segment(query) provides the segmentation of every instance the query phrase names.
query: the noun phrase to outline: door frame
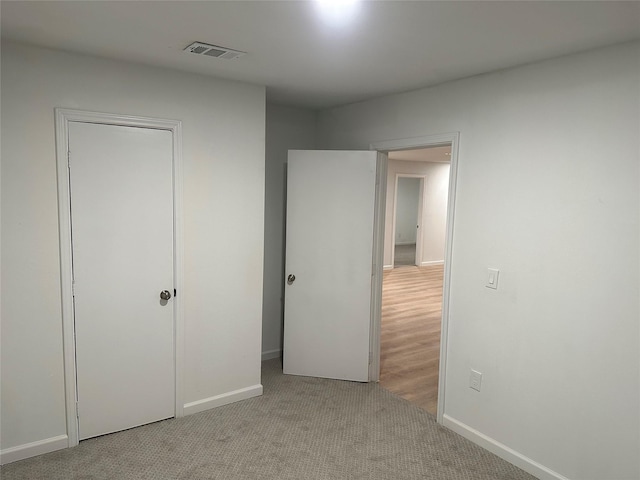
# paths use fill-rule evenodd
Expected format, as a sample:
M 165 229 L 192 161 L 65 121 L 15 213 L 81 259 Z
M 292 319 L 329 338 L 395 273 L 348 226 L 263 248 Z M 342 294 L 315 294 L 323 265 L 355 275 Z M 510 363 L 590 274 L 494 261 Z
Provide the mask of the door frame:
M 395 269 L 395 249 L 396 243 L 395 239 L 396 229 L 397 205 L 398 195 L 398 188 L 399 178 L 416 178 L 420 179 L 420 184 L 418 200 L 418 213 L 417 222 L 418 224 L 416 238 L 416 252 L 414 261 L 416 266 L 420 266 L 421 264 L 424 237 L 422 233 L 422 229 L 424 210 L 425 188 L 427 181 L 427 175 L 420 174 L 396 173 L 395 182 L 394 199 L 392 221 L 392 238 L 391 261 L 391 267 Z
M 173 297 L 174 343 L 175 418 L 183 416 L 184 404 L 183 400 L 184 324 L 183 304 L 182 299 L 184 295 L 183 265 L 184 261 L 183 230 L 182 121 L 59 108 L 55 108 L 56 157 L 57 171 L 60 263 L 65 392 L 66 419 L 68 447 L 76 446 L 79 442 L 77 399 L 76 359 L 75 342 L 75 323 L 73 293 L 71 202 L 70 195 L 69 164 L 69 122 L 76 122 L 156 129 L 170 131 L 173 139 L 173 179 L 174 283 L 177 294 Z
M 445 248 L 442 311 L 438 389 L 437 412 L 436 418 L 438 423 L 443 424 L 444 417 L 446 376 L 449 345 L 448 341 L 450 305 L 451 265 L 452 264 L 455 206 L 459 142 L 459 132 L 446 133 L 416 137 L 379 141 L 370 144 L 370 149 L 386 153 L 393 151 L 451 145 L 450 166 Z M 369 372 L 370 381 L 379 381 L 380 361 L 381 304 L 379 301 L 372 313 L 371 337 L 370 354 L 371 358 Z M 372 297 L 382 297 L 382 279 L 383 249 L 379 248 L 374 250 L 377 257 L 373 262 L 375 270 L 372 283 Z M 377 228 L 384 232 L 384 207 L 376 210 L 378 217 Z M 384 181 L 378 185 L 379 190 L 384 190 L 386 197 L 386 176 Z M 380 238 L 381 232 L 377 231 L 376 236 Z M 384 164 L 385 174 L 388 166 Z

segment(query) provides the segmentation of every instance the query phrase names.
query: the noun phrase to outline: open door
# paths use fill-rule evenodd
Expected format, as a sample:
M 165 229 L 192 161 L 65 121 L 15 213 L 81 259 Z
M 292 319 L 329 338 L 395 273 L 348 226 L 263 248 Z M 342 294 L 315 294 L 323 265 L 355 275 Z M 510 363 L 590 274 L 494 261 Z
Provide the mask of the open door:
M 381 250 L 377 246 L 381 225 L 375 220 L 379 199 L 376 195 L 377 151 L 299 151 L 291 150 L 288 159 L 287 190 L 287 213 L 283 363 L 285 374 L 290 374 L 367 382 L 369 378 L 372 315 L 376 310 L 379 265 L 374 260 Z

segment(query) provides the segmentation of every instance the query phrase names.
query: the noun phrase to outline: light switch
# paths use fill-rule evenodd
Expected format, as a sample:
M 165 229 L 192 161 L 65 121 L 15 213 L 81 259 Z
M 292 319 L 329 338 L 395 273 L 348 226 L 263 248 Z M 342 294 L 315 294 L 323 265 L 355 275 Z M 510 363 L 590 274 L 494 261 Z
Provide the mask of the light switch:
M 488 288 L 497 289 L 499 273 L 498 269 L 489 268 L 488 270 L 486 287 Z

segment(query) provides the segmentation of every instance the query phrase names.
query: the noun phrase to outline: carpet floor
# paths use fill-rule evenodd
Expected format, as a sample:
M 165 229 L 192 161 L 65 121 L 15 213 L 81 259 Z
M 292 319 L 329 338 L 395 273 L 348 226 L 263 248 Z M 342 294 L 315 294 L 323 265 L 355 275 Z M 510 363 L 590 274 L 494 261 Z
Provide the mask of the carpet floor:
M 59 480 L 236 479 L 260 479 L 333 480 L 346 479 L 399 480 L 408 479 L 529 480 L 533 477 L 436 423 L 433 416 L 375 384 L 364 384 L 285 375 L 281 373 L 280 360 L 263 362 L 264 396 L 258 397 L 178 419 L 172 419 L 117 433 L 83 441 L 76 447 L 5 465 L 0 469 L 2 480 L 35 479 Z

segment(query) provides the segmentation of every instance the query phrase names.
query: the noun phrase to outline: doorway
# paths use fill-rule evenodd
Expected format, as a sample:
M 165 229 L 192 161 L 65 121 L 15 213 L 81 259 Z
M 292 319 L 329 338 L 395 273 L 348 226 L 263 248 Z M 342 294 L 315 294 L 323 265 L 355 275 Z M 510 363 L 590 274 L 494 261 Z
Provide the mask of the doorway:
M 368 219 L 373 212 L 373 224 L 367 224 L 366 238 L 355 242 L 360 252 L 365 250 L 367 267 L 362 281 L 367 284 L 368 295 L 362 295 L 357 302 L 351 297 L 349 288 L 342 288 L 328 293 L 327 286 L 331 286 L 335 281 L 329 278 L 312 289 L 314 298 L 321 298 L 326 310 L 342 310 L 357 303 L 361 315 L 346 315 L 350 323 L 337 325 L 332 320 L 336 315 L 326 313 L 313 325 L 323 331 L 321 336 L 316 335 L 308 328 L 298 328 L 303 344 L 313 345 L 317 338 L 322 338 L 326 348 L 316 349 L 325 355 L 315 355 L 313 365 L 306 364 L 307 372 L 297 371 L 298 375 L 323 376 L 330 378 L 342 378 L 334 373 L 321 374 L 316 366 L 330 364 L 333 357 L 326 352 L 345 351 L 343 339 L 348 340 L 353 339 L 358 341 L 362 338 L 351 334 L 356 330 L 348 331 L 352 324 L 364 325 L 363 331 L 369 331 L 369 349 L 361 349 L 356 362 L 365 374 L 357 376 L 362 381 L 379 381 L 381 372 L 381 327 L 383 284 L 383 271 L 393 269 L 393 263 L 388 263 L 392 255 L 389 250 L 391 230 L 388 212 L 393 210 L 393 202 L 387 200 L 393 198 L 387 191 L 391 184 L 388 180 L 388 165 L 387 154 L 402 151 L 404 155 L 411 150 L 437 151 L 434 147 L 443 147 L 449 150 L 450 165 L 446 165 L 448 181 L 439 182 L 445 185 L 445 224 L 439 228 L 443 234 L 439 240 L 425 248 L 420 256 L 420 267 L 429 266 L 439 267 L 442 271 L 441 292 L 436 294 L 436 303 L 440 308 L 440 338 L 435 347 L 438 352 L 437 381 L 437 421 L 442 424 L 444 412 L 444 383 L 446 376 L 448 310 L 453 217 L 455 200 L 456 164 L 458 133 L 450 133 L 416 138 L 385 141 L 371 144 L 369 153 L 377 152 L 377 161 L 370 165 L 371 172 L 376 174 L 368 179 L 370 196 L 363 199 L 367 203 Z M 290 221 L 289 212 L 292 207 L 308 212 L 314 212 L 318 218 L 338 218 L 347 214 L 348 207 L 354 199 L 341 203 L 341 207 L 322 214 L 317 213 L 317 202 L 304 206 L 287 195 L 287 251 L 303 248 L 306 242 L 301 243 L 302 247 L 289 239 Z M 348 232 L 350 228 L 335 229 L 328 227 L 317 233 L 322 250 L 331 253 L 341 245 L 346 245 L 344 232 Z M 287 252 L 285 266 L 285 289 L 292 295 L 304 286 L 295 263 L 289 260 Z M 353 277 L 354 269 L 353 259 L 348 256 L 339 261 L 336 268 L 329 269 L 334 276 Z M 287 342 L 287 329 L 295 329 L 296 319 L 287 315 L 287 309 L 285 304 L 284 341 L 284 364 L 289 354 L 296 343 Z M 335 178 L 330 182 L 318 182 L 326 188 L 324 194 L 332 197 L 335 188 L 343 188 L 348 185 L 333 168 Z M 299 151 L 317 157 L 325 155 L 361 155 L 366 152 L 346 151 Z M 308 269 L 304 278 L 307 283 L 316 277 L 315 272 L 323 270 L 324 262 L 321 266 Z M 295 363 L 302 364 L 308 356 L 306 348 Z M 434 245 L 443 250 L 437 259 L 433 260 Z M 327 176 L 333 167 L 327 163 L 327 171 L 322 170 L 317 175 Z M 327 334 L 329 323 L 338 328 Z M 427 219 L 426 228 L 432 219 L 424 213 L 423 218 Z M 429 189 L 429 181 L 425 188 Z M 355 218 L 365 218 L 361 215 Z M 287 369 L 291 374 L 293 369 Z
M 439 393 L 444 383 L 441 373 L 444 369 L 446 349 L 441 347 L 446 336 L 443 307 L 446 307 L 445 282 L 446 261 L 449 256 L 447 236 L 450 231 L 450 182 L 454 181 L 451 163 L 453 142 L 401 150 L 388 149 L 388 156 L 386 223 L 384 247 L 384 266 L 380 331 L 380 350 L 379 379 L 381 386 L 401 396 L 434 415 L 441 417 L 441 408 L 437 405 L 444 400 L 444 395 Z M 416 252 L 413 261 L 397 261 L 398 243 L 411 243 L 412 238 L 398 234 L 401 218 L 402 198 L 415 199 L 417 189 L 420 193 L 420 212 L 413 224 L 416 231 Z M 414 179 L 413 192 L 409 195 L 401 191 L 403 178 Z M 409 219 L 416 215 L 415 208 L 409 212 Z
M 133 427 L 182 414 L 182 396 L 179 388 L 182 357 L 182 317 L 176 292 L 182 293 L 181 227 L 180 160 L 180 122 L 68 110 L 56 109 L 57 149 L 65 369 L 68 445 L 74 446 L 83 439 Z
M 395 268 L 403 266 L 420 266 L 423 236 L 421 227 L 424 198 L 424 187 L 427 177 L 418 175 L 397 173 L 395 180 L 395 197 L 393 213 L 392 258 L 392 264 Z

